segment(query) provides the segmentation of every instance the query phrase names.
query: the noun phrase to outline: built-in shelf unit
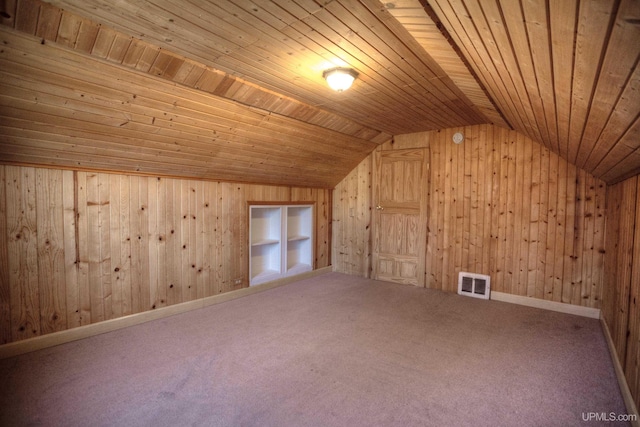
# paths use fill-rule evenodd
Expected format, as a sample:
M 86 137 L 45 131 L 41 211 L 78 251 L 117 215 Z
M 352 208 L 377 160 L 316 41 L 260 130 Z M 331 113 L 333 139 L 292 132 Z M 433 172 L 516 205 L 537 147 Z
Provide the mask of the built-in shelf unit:
M 256 285 L 284 277 L 302 273 L 313 269 L 313 205 L 270 205 L 251 204 L 249 208 L 250 240 L 250 286 Z

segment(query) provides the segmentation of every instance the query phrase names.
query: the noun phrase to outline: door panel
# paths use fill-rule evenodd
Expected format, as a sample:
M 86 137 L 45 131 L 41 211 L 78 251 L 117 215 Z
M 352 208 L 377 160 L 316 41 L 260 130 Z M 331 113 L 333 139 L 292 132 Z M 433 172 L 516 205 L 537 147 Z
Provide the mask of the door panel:
M 373 215 L 374 238 L 373 253 L 373 279 L 419 285 L 424 285 L 425 281 L 424 272 L 426 244 L 426 230 L 428 158 L 426 149 L 410 149 L 412 150 L 379 151 L 375 153 L 374 200 L 376 208 Z

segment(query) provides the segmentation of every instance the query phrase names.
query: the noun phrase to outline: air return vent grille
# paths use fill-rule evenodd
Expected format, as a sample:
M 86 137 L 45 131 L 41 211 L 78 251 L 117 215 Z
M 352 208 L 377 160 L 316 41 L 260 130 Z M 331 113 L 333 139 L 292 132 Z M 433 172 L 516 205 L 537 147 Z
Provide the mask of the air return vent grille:
M 490 276 L 465 272 L 460 272 L 458 282 L 458 294 L 484 299 L 489 299 L 490 295 Z

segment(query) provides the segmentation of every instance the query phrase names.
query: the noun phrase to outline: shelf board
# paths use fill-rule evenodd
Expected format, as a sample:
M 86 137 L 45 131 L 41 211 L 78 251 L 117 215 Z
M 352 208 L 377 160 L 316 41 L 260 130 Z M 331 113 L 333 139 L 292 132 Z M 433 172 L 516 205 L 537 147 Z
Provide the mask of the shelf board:
M 307 240 L 310 239 L 310 236 L 298 235 L 294 236 L 290 236 L 287 240 L 290 242 L 295 241 Z
M 276 244 L 280 243 L 280 240 L 276 239 L 261 239 L 263 240 L 259 240 L 252 243 L 251 246 L 260 246 L 267 245 Z
M 287 274 L 298 274 L 303 272 L 310 271 L 312 270 L 312 266 L 310 264 L 304 263 L 297 263 L 287 269 Z
M 255 285 L 282 277 L 280 271 L 272 270 L 265 270 L 255 275 L 251 280 L 250 285 Z
M 304 273 L 312 270 L 311 266 L 309 264 L 305 264 L 299 263 L 287 268 L 286 276 L 294 276 L 297 274 Z

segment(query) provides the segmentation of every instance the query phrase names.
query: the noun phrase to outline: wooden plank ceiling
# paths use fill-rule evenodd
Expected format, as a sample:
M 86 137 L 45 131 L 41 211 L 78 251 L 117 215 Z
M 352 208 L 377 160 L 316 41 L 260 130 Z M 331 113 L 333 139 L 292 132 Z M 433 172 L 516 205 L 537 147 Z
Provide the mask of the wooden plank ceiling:
M 494 1 L 472 0 L 430 0 L 426 11 L 433 11 L 502 114 L 514 129 L 547 147 L 578 167 L 611 184 L 640 173 L 640 97 L 638 93 L 640 74 L 640 2 L 636 0 L 512 0 Z
M 1 159 L 8 162 L 267 183 L 331 188 L 378 145 L 394 135 L 485 123 L 516 129 L 610 184 L 640 172 L 637 84 L 638 80 L 638 1 L 454 0 L 397 0 L 383 3 L 377 0 L 276 0 L 272 1 L 98 0 L 5 0 L 0 15 L 4 46 L 0 56 Z M 322 70 L 337 65 L 354 67 L 360 74 L 353 87 L 344 93 L 333 93 L 322 79 Z

